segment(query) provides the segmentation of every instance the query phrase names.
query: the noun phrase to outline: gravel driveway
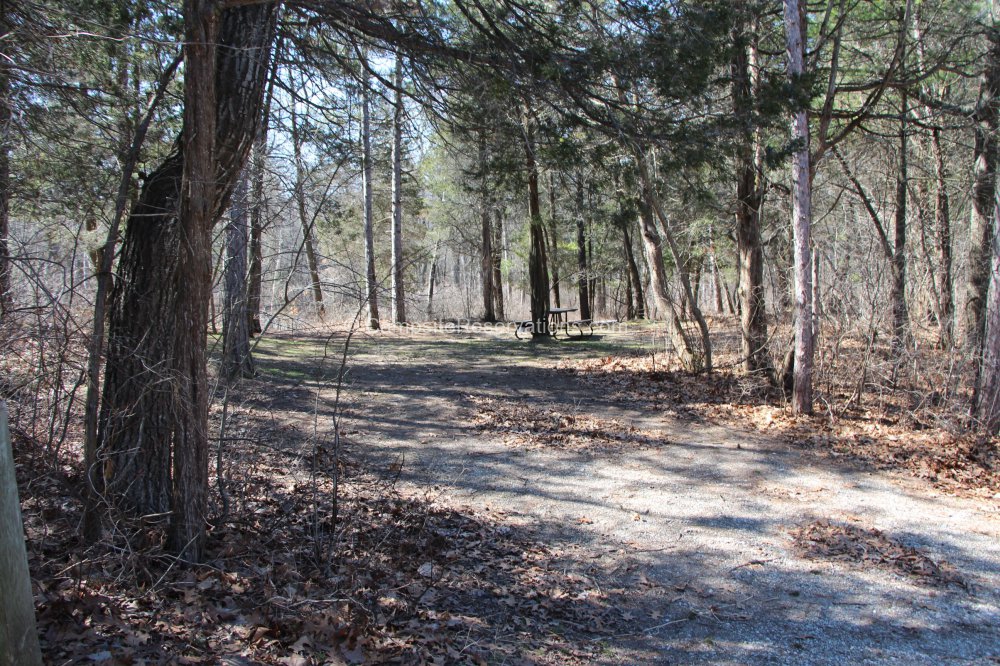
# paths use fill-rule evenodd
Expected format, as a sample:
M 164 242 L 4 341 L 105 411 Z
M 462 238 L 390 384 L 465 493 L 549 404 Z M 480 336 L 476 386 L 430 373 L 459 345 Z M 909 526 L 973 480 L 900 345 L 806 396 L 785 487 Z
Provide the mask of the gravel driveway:
M 418 492 L 433 491 L 443 503 L 502 511 L 512 527 L 525 527 L 571 554 L 566 563 L 600 588 L 626 589 L 631 607 L 621 609 L 634 628 L 604 639 L 602 663 L 823 664 L 1000 664 L 1000 512 L 998 504 L 942 495 L 920 481 L 822 459 L 759 435 L 705 422 L 682 422 L 626 402 L 614 401 L 572 375 L 553 370 L 558 361 L 607 353 L 614 340 L 556 344 L 517 343 L 500 333 L 448 336 L 375 336 L 359 342 L 351 362 L 346 403 L 348 422 L 361 431 L 372 466 L 400 475 L 400 482 Z M 521 446 L 509 436 L 473 425 L 489 399 L 554 414 L 578 415 L 645 433 L 641 442 L 601 448 Z M 837 557 L 837 551 L 805 553 L 800 529 L 827 530 L 830 543 L 855 547 L 855 556 Z M 909 574 L 905 568 L 919 558 L 952 573 L 951 584 Z M 869 543 L 850 534 L 882 538 L 896 549 L 881 554 Z

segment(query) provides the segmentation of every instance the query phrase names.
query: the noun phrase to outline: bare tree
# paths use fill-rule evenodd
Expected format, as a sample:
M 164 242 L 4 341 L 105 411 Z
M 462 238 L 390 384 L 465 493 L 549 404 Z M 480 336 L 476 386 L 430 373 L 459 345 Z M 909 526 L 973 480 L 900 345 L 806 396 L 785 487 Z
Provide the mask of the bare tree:
M 294 192 L 298 214 L 303 236 L 303 243 L 306 253 L 309 272 L 311 289 L 317 312 L 322 319 L 325 312 L 325 307 L 317 253 L 315 248 L 314 227 L 315 216 L 310 216 L 307 209 L 306 194 L 306 189 L 308 174 L 302 154 L 302 149 L 305 139 L 296 109 L 294 100 L 290 107 L 291 134 L 294 157 L 296 178 Z
M 811 274 L 811 199 L 810 138 L 807 108 L 802 108 L 793 113 L 791 135 L 797 147 L 792 158 L 792 223 L 794 255 L 795 305 L 794 381 L 792 395 L 793 412 L 808 414 L 813 410 L 813 392 L 812 381 L 814 349 Z M 787 43 L 788 75 L 792 86 L 801 86 L 804 74 L 805 45 L 803 39 L 805 18 L 804 9 L 797 0 L 784 0 L 784 19 Z
M 397 53 L 394 75 L 394 92 L 392 129 L 393 133 L 392 147 L 391 224 L 391 242 L 392 246 L 391 269 L 392 310 L 394 323 L 401 324 L 406 323 L 405 290 L 405 264 L 403 252 L 403 204 L 402 200 L 403 146 L 402 130 L 405 119 L 402 93 L 403 79 L 402 57 Z
M 366 73 L 362 86 L 362 124 L 361 131 L 362 153 L 362 183 L 366 278 L 366 292 L 368 316 L 368 328 L 375 330 L 380 329 L 380 320 L 378 308 L 378 286 L 375 268 L 374 229 L 374 200 L 372 186 L 373 171 L 371 137 L 370 100 L 370 82 Z
M 223 276 L 224 290 L 222 375 L 230 380 L 242 377 L 252 377 L 255 373 L 250 344 L 249 321 L 247 311 L 247 263 L 249 220 L 249 169 L 244 169 L 233 194 L 229 217 L 225 230 L 226 257 Z

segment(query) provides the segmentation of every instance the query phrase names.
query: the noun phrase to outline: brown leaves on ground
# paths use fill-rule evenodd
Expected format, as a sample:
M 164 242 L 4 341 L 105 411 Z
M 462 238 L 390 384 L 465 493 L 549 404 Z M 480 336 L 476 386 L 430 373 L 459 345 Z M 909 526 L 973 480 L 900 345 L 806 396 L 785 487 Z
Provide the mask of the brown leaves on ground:
M 966 587 L 965 583 L 953 566 L 943 560 L 936 562 L 916 548 L 905 545 L 874 528 L 866 528 L 853 524 L 819 520 L 791 531 L 796 548 L 806 558 L 834 560 L 860 567 L 878 566 L 912 578 L 923 584 L 938 586 L 956 585 Z
M 1000 498 L 1000 444 L 996 438 L 985 438 L 965 427 L 956 427 L 942 415 L 937 425 L 931 406 L 922 403 L 918 412 L 908 408 L 912 395 L 900 389 L 895 397 L 886 390 L 877 403 L 861 408 L 845 393 L 839 406 L 820 394 L 816 417 L 793 416 L 780 391 L 768 385 L 764 378 L 740 376 L 724 369 L 709 375 L 693 376 L 672 368 L 662 357 L 649 355 L 612 357 L 564 363 L 559 369 L 595 386 L 611 398 L 623 402 L 642 402 L 673 417 L 686 420 L 710 420 L 743 428 L 747 427 L 778 437 L 795 446 L 812 448 L 824 455 L 849 458 L 883 469 L 899 469 L 949 491 L 989 498 Z
M 605 452 L 665 445 L 667 441 L 655 433 L 648 432 L 614 419 L 603 419 L 581 412 L 566 413 L 548 408 L 538 407 L 517 399 L 499 399 L 482 396 L 470 396 L 469 400 L 477 407 L 471 423 L 481 430 L 501 435 L 507 445 L 521 448 L 534 449 L 543 448 L 570 451 Z
M 392 486 L 343 466 L 338 494 L 323 461 L 314 479 L 298 456 L 276 444 L 258 447 L 247 444 L 228 461 L 249 470 L 232 490 L 232 515 L 213 521 L 207 562 L 193 569 L 174 561 L 158 547 L 163 527 L 118 521 L 107 543 L 82 551 L 76 542 L 76 511 L 68 480 L 39 469 L 29 472 L 37 484 L 25 509 L 40 631 L 47 660 L 54 663 L 137 664 L 270 664 L 288 666 L 348 663 L 451 664 L 521 663 L 544 664 L 592 663 L 602 637 L 622 629 L 618 591 L 603 590 L 569 565 L 575 558 L 506 525 L 498 512 L 447 509 L 427 499 L 402 497 Z M 131 551 L 123 534 L 133 543 L 151 544 L 142 552 Z M 21 459 L 42 461 L 38 451 L 22 452 Z M 282 427 L 271 434 L 292 435 Z

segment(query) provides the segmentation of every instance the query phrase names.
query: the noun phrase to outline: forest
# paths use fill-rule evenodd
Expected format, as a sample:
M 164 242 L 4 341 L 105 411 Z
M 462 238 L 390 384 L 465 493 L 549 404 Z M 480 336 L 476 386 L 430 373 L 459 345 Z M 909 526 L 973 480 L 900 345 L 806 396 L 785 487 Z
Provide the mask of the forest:
M 1000 660 L 1000 7 L 992 0 L 448 0 L 0 0 L 0 663 L 212 664 L 929 663 Z

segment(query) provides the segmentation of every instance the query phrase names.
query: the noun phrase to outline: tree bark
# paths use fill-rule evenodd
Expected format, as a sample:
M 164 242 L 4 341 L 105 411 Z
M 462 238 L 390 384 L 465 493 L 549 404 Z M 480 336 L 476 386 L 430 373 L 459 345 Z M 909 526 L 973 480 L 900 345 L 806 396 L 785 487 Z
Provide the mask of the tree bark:
M 169 286 L 176 295 L 172 308 L 175 325 L 171 331 L 173 355 L 168 366 L 173 386 L 173 429 L 171 517 L 168 535 L 171 549 L 185 559 L 196 562 L 201 559 L 204 544 L 208 481 L 208 393 L 206 359 L 207 306 L 211 297 L 212 230 L 218 196 L 214 183 L 216 154 L 216 64 L 220 17 L 212 0 L 185 0 L 185 73 L 182 182 L 179 201 L 177 270 Z
M 932 144 L 935 163 L 935 224 L 936 240 L 939 262 L 936 273 L 939 308 L 938 316 L 939 324 L 939 347 L 948 348 L 954 344 L 954 324 L 955 308 L 953 296 L 953 267 L 951 235 L 950 205 L 947 185 L 949 177 L 946 166 L 939 128 L 932 131 Z
M 225 10 L 219 14 L 216 6 L 199 0 L 187 0 L 185 5 L 186 65 L 184 131 L 176 148 L 147 179 L 129 220 L 119 262 L 119 279 L 113 290 L 108 335 L 108 352 L 100 434 L 108 494 L 122 506 L 140 515 L 171 513 L 170 545 L 187 559 L 198 559 L 203 542 L 205 501 L 207 494 L 207 375 L 205 367 L 205 336 L 211 272 L 211 228 L 223 213 L 258 128 L 274 28 L 275 6 L 269 3 Z
M 227 380 L 250 377 L 255 374 L 254 364 L 251 353 L 247 306 L 247 261 L 249 216 L 248 212 L 249 170 L 245 170 L 234 191 L 229 218 L 225 231 L 226 259 L 224 271 L 223 341 L 222 374 Z
M 481 257 L 482 298 L 484 311 L 483 320 L 489 323 L 495 323 L 497 319 L 495 308 L 495 288 L 493 283 L 494 273 L 493 261 L 494 257 L 493 241 L 494 237 L 491 221 L 491 210 L 484 193 L 484 199 L 481 203 L 481 234 L 482 238 Z
M 492 245 L 494 255 L 492 263 L 493 269 L 493 276 L 492 281 L 494 292 L 495 317 L 501 321 L 506 320 L 505 311 L 503 285 L 502 265 L 503 257 L 503 218 L 501 210 L 498 206 L 495 210 L 495 222 L 493 226 L 494 235 Z
M 392 145 L 391 224 L 391 243 L 392 247 L 391 266 L 392 275 L 391 279 L 393 319 L 395 324 L 405 324 L 407 319 L 405 305 L 405 266 L 403 252 L 402 223 L 403 219 L 402 196 L 402 167 L 403 151 L 402 130 L 404 119 L 404 109 L 402 96 L 403 74 L 401 57 L 397 54 L 394 74 L 393 137 Z
M 254 141 L 251 157 L 251 172 L 252 186 L 250 208 L 249 265 L 248 271 L 247 302 L 248 330 L 251 336 L 263 332 L 260 319 L 263 264 L 262 238 L 266 208 L 266 198 L 264 192 L 264 182 L 267 140 L 267 118 L 265 117 Z
M 549 198 L 549 229 L 548 234 L 550 242 L 550 254 L 547 255 L 552 277 L 552 287 L 555 305 L 556 308 L 561 308 L 561 282 L 558 267 L 558 235 L 556 205 L 555 178 L 553 172 L 549 171 L 549 186 L 548 190 Z
M 791 139 L 799 146 L 792 157 L 792 214 L 795 315 L 795 329 L 792 407 L 794 413 L 810 414 L 813 408 L 813 391 L 812 382 L 814 349 L 811 276 L 811 216 L 810 139 L 807 109 L 803 108 L 793 113 Z M 803 33 L 805 18 L 798 0 L 784 0 L 784 20 L 786 31 L 789 79 L 792 86 L 801 86 L 804 74 L 804 48 Z
M 628 228 L 627 220 L 622 227 L 624 252 L 628 271 L 633 288 L 635 292 L 635 319 L 646 319 L 646 314 L 645 294 L 643 287 L 643 282 L 633 248 L 632 237 Z
M 438 268 L 438 261 L 439 247 L 437 244 L 432 253 L 428 274 L 427 294 L 426 303 L 426 315 L 429 319 L 433 317 L 433 301 Z
M 985 325 L 985 310 L 990 274 L 990 264 L 989 249 L 992 241 L 996 183 L 998 114 L 1000 110 L 1000 29 L 993 23 L 986 31 L 989 44 L 985 67 L 980 84 L 979 101 L 973 117 L 975 122 L 974 167 L 974 183 L 969 228 L 969 274 L 963 308 L 963 332 L 967 348 L 978 352 L 982 347 L 982 338 Z
M 5 402 L 0 401 L 0 666 L 41 666 L 42 662 L 35 617 L 35 608 L 24 538 L 24 532 L 15 473 L 15 466 L 8 423 L 8 410 Z
M 374 232 L 374 203 L 372 185 L 373 169 L 372 160 L 370 116 L 370 84 L 366 76 L 362 89 L 362 178 L 366 279 L 366 292 L 369 329 L 380 330 L 380 320 L 378 308 L 378 286 L 375 267 Z
M 580 317 L 583 321 L 592 319 L 590 304 L 589 283 L 589 269 L 587 260 L 585 227 L 586 219 L 585 215 L 584 186 L 582 175 L 577 181 L 576 186 L 577 213 L 576 220 L 577 252 L 577 262 L 578 276 L 577 280 Z
M 121 226 L 128 209 L 133 187 L 133 179 L 143 143 L 155 113 L 180 62 L 178 57 L 163 73 L 153 96 L 129 139 L 130 145 L 121 152 L 122 169 L 115 201 L 114 216 L 103 247 L 95 253 L 97 277 L 97 284 L 94 302 L 93 329 L 88 350 L 87 381 L 84 421 L 84 473 L 86 480 L 83 526 L 84 539 L 90 544 L 100 539 L 101 528 L 98 510 L 98 490 L 101 484 L 101 473 L 98 467 L 98 431 L 100 400 L 100 370 L 106 334 L 106 323 L 108 311 L 108 295 L 112 288 L 112 269 Z
M 973 400 L 973 412 L 980 420 L 987 432 L 993 435 L 1000 433 L 1000 234 L 995 230 L 1000 229 L 1000 196 L 996 196 L 993 212 L 993 224 L 994 232 L 990 248 L 991 267 L 987 306 L 985 310 L 985 316 L 982 353 L 977 369 L 977 375 Z
M 533 120 L 525 113 L 523 119 L 523 129 L 528 180 L 528 198 L 530 237 L 529 264 L 529 281 L 531 308 L 531 319 L 533 323 L 532 336 L 537 339 L 548 335 L 548 313 L 550 309 L 549 278 L 547 266 L 544 224 L 540 211 L 539 176 L 535 155 L 534 130 L 531 124 Z
M 907 267 L 906 258 L 907 210 L 908 165 L 908 132 L 907 127 L 908 103 L 905 90 L 901 98 L 899 142 L 899 159 L 897 172 L 896 203 L 894 222 L 894 236 L 891 260 L 892 274 L 891 304 L 893 325 L 892 330 L 891 347 L 896 355 L 900 354 L 909 340 L 909 320 L 905 289 Z
M 492 205 L 490 187 L 487 181 L 487 159 L 486 138 L 485 134 L 480 137 L 479 147 L 480 195 L 481 242 L 480 262 L 483 311 L 483 321 L 494 324 L 497 320 L 495 308 L 494 264 L 495 254 L 493 244 L 495 235 L 492 226 L 492 217 L 493 209 Z
M 739 264 L 739 289 L 742 371 L 747 374 L 762 372 L 773 375 L 773 368 L 767 346 L 768 337 L 765 300 L 763 247 L 760 228 L 760 210 L 763 198 L 761 184 L 762 166 L 756 144 L 758 138 L 753 126 L 754 87 L 753 82 L 755 77 L 751 69 L 753 35 L 746 34 L 742 27 L 736 31 L 734 57 L 732 65 L 734 114 L 744 124 L 747 135 L 737 145 L 736 238 Z M 712 255 L 713 275 L 718 285 L 718 273 Z M 717 308 L 721 311 L 721 299 L 717 293 Z

